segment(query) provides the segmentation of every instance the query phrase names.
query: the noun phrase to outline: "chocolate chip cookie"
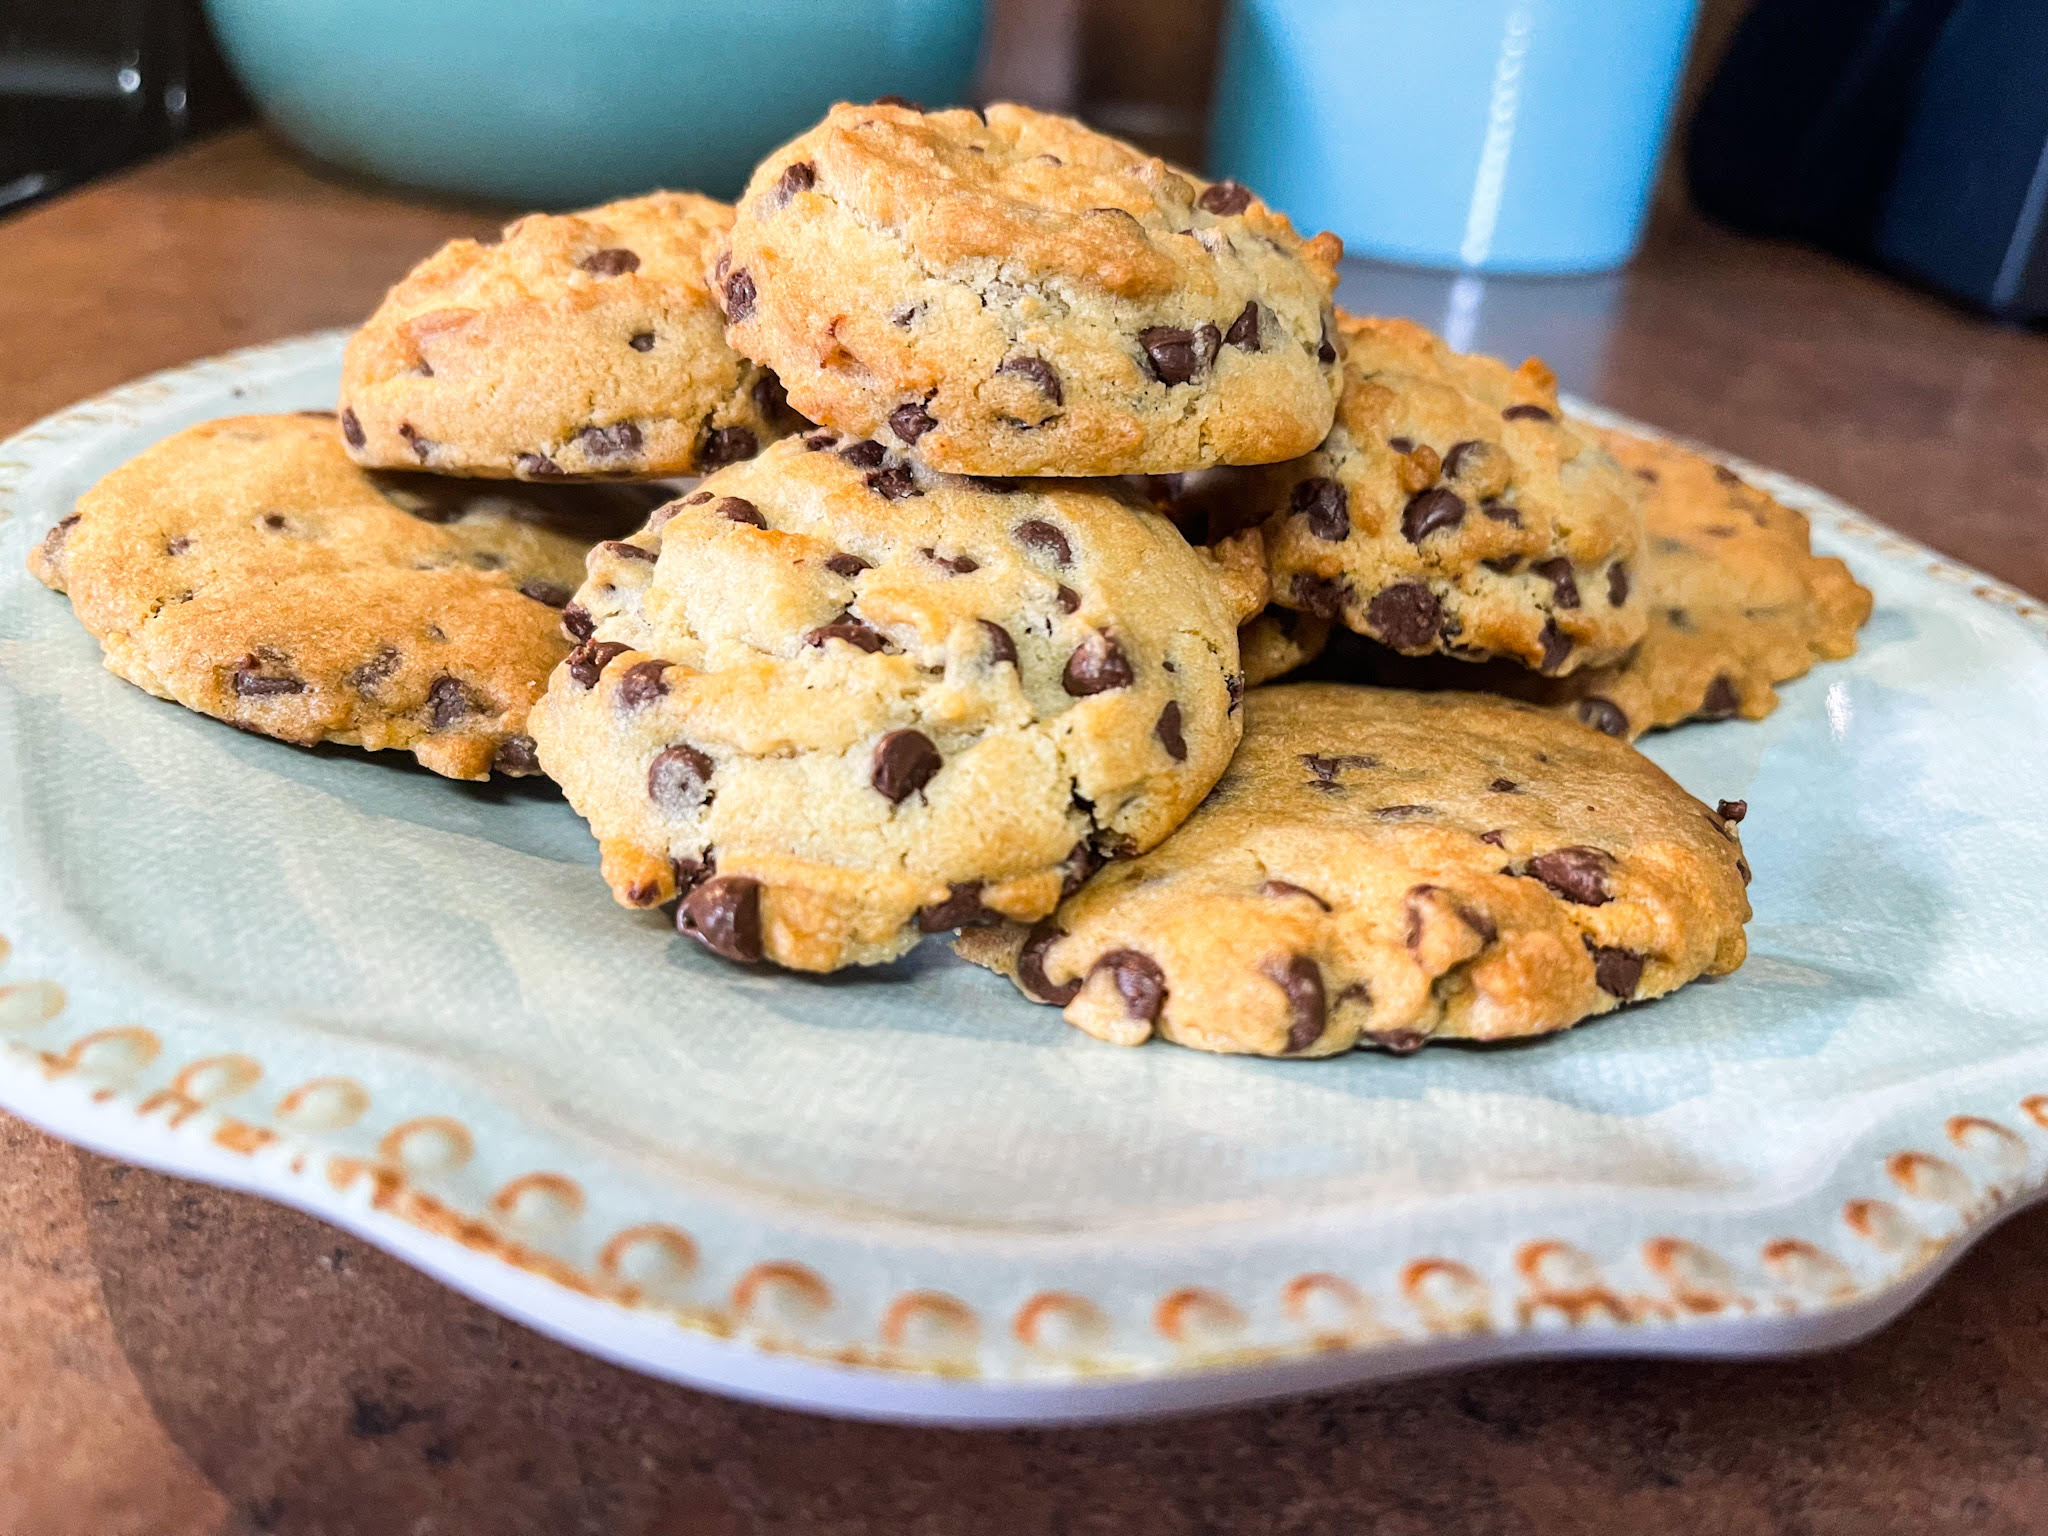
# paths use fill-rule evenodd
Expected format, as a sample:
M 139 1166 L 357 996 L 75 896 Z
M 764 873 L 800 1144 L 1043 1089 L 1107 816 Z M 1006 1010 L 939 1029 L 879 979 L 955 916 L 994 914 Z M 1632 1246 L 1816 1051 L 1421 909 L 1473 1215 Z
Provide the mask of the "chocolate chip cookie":
M 1621 662 L 1548 679 L 1511 666 L 1354 654 L 1345 658 L 1345 672 L 1400 686 L 1465 688 L 1500 693 L 1544 705 L 1625 740 L 1688 720 L 1761 719 L 1777 707 L 1775 684 L 1804 675 L 1817 660 L 1849 657 L 1873 601 L 1839 559 L 1812 554 L 1807 520 L 1723 466 L 1684 448 L 1619 432 L 1590 429 L 1643 484 L 1647 542 L 1641 572 L 1649 625 L 1643 641 Z
M 1344 389 L 1335 427 L 1314 454 L 1260 475 L 1275 602 L 1343 623 L 1405 654 L 1447 653 L 1468 659 L 1502 657 L 1551 675 L 1617 659 L 1643 636 L 1647 622 L 1638 566 L 1643 518 L 1635 482 L 1592 437 L 1562 418 L 1549 370 L 1533 359 L 1512 371 L 1493 359 L 1454 353 L 1442 340 L 1412 321 L 1341 317 Z
M 1111 475 L 1283 460 L 1310 450 L 1329 429 L 1338 381 L 1330 305 L 1341 244 L 1327 233 L 1304 243 L 1285 219 L 1235 182 L 1204 183 L 1071 120 L 1008 104 L 930 113 L 882 103 L 836 106 L 822 123 L 763 161 L 740 201 L 729 248 L 713 271 L 736 349 L 774 368 L 802 413 L 851 434 L 911 450 L 936 470 L 993 475 Z
M 700 474 L 745 458 L 795 426 L 774 376 L 732 351 L 703 271 L 712 248 L 726 237 L 733 210 L 695 194 L 657 193 L 570 215 L 533 215 L 510 225 L 496 245 L 461 239 L 442 248 L 397 285 L 347 346 L 341 394 L 341 430 L 353 457 L 364 465 L 456 475 L 544 480 L 569 476 Z
M 1062 1007 L 1069 1022 L 1107 1041 L 1137 1045 L 1154 1034 L 1197 1049 L 1278 1056 L 1328 1056 L 1365 1044 L 1404 1054 L 1436 1039 L 1496 1040 L 1544 1033 L 1739 966 L 1744 958 L 1748 874 L 1736 828 L 1747 807 L 1727 801 L 1711 811 L 1623 743 L 1526 705 L 1463 694 L 1424 694 L 1299 683 L 1249 693 L 1243 743 L 1228 773 L 1198 811 L 1152 853 L 1105 869 L 1043 922 L 961 935 L 960 953 L 1007 973 L 1029 997 Z
M 1191 549 L 1166 520 L 1114 482 L 981 480 L 941 475 L 879 442 L 820 429 L 716 474 L 653 517 L 646 532 L 592 550 L 587 582 L 563 617 L 583 642 L 556 672 L 530 723 L 542 761 L 598 836 L 606 879 L 622 904 L 647 907 L 679 898 L 679 927 L 725 957 L 819 971 L 895 958 L 929 932 L 1045 914 L 1102 859 L 1141 853 L 1177 826 L 1220 776 L 1240 735 L 1237 624 L 1246 614 L 1217 559 Z
M 425 767 L 458 779 L 538 772 L 525 715 L 568 648 L 559 624 L 592 541 L 636 528 L 657 496 L 641 486 L 503 487 L 360 469 L 344 454 L 332 413 L 226 418 L 187 428 L 98 481 L 32 553 L 31 572 L 69 597 L 84 626 L 101 642 L 109 670 L 153 694 L 251 731 L 304 745 L 324 741 L 411 751 Z

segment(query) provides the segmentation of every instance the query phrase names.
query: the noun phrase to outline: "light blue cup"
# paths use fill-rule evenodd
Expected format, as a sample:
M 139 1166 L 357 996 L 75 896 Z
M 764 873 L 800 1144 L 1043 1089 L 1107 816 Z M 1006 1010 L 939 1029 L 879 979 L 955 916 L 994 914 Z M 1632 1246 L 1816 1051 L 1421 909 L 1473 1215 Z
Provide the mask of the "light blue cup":
M 1627 261 L 1639 238 L 1699 0 L 1233 0 L 1210 139 L 1213 173 L 1244 181 L 1306 229 L 1334 229 L 1351 254 L 1404 263 L 1493 272 L 1552 274 L 1605 270 Z
M 662 186 L 732 197 L 762 155 L 815 121 L 833 101 L 894 93 L 934 106 L 965 101 L 979 51 L 983 0 L 560 0 L 208 0 L 208 11 L 232 68 L 265 114 L 286 136 L 322 160 L 392 181 L 534 207 L 575 207 Z

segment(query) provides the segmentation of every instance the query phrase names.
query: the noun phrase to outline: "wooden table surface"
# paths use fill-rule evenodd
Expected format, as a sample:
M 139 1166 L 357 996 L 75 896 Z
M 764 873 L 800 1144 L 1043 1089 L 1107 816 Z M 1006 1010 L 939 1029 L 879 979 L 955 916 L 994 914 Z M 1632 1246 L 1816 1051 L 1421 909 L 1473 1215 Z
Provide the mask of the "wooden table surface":
M 0 1116 L 0 1536 L 190 1536 L 224 1532 L 981 1533 L 1652 1533 L 2048 1532 L 2048 1209 L 2022 1215 L 1984 1241 L 1907 1317 L 1857 1348 L 1783 1363 L 1527 1363 L 1162 1424 L 1065 1431 L 951 1432 L 840 1423 L 722 1401 L 594 1362 L 473 1305 L 354 1239 L 296 1213 L 74 1151 Z M 2048 337 L 1987 327 L 1910 291 L 1809 252 L 1741 240 L 1679 217 L 1660 229 L 1630 272 L 1608 279 L 1451 289 L 1442 279 L 1363 269 L 1347 277 L 1346 302 L 1403 308 L 1502 351 L 1544 349 L 1585 396 L 1806 478 L 1941 549 L 2048 596 Z M 0 433 L 140 373 L 254 342 L 358 319 L 408 265 L 447 237 L 493 227 L 497 215 L 406 200 L 312 173 L 255 133 L 241 131 L 0 224 Z

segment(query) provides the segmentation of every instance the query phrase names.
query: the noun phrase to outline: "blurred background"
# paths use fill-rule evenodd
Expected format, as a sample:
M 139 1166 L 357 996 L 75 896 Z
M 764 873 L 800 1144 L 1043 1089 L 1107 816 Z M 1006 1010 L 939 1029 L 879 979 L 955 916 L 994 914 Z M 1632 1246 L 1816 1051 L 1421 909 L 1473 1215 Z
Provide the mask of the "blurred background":
M 666 184 L 732 196 L 756 158 L 840 99 L 895 93 L 932 105 L 1008 98 L 1072 113 L 1182 164 L 1247 181 L 1307 229 L 1335 229 L 1353 257 L 1343 301 L 1418 315 L 1465 347 L 1522 351 L 1522 316 L 1541 312 L 1541 342 L 1566 380 L 1589 373 L 1615 280 L 1659 212 L 1684 206 L 1742 231 L 1805 242 L 1933 290 L 1960 305 L 2022 323 L 2048 315 L 2048 4 L 2041 0 L 801 0 L 757 0 L 742 9 L 690 0 L 0 0 L 0 215 L 208 131 L 257 115 L 300 153 L 361 178 L 512 208 L 577 206 Z

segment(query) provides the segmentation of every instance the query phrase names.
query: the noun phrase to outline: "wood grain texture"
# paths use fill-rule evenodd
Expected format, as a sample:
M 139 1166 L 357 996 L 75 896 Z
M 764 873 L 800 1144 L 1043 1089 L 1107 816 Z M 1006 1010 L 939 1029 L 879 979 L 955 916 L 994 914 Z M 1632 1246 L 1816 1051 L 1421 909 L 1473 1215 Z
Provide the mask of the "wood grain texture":
M 215 1536 L 259 1532 L 795 1533 L 1037 1536 L 1467 1532 L 1535 1536 L 1702 1530 L 1733 1536 L 2048 1532 L 2048 1211 L 2022 1216 L 1988 1239 L 1906 1319 L 1855 1349 L 1789 1362 L 1524 1364 L 1165 1424 L 1070 1431 L 967 1433 L 852 1425 L 734 1404 L 634 1376 L 536 1337 L 316 1220 L 74 1151 L 0 1119 L 0 1532 L 7 1536 Z M 1604 403 L 1800 474 L 1949 552 L 2048 595 L 2048 337 L 1996 329 L 1820 256 L 1722 235 L 1676 214 L 1618 286 L 1579 386 Z M 427 206 L 316 175 L 252 132 L 203 145 L 0 226 L 0 432 L 150 369 L 360 316 L 412 261 L 449 236 L 490 229 L 500 214 Z

